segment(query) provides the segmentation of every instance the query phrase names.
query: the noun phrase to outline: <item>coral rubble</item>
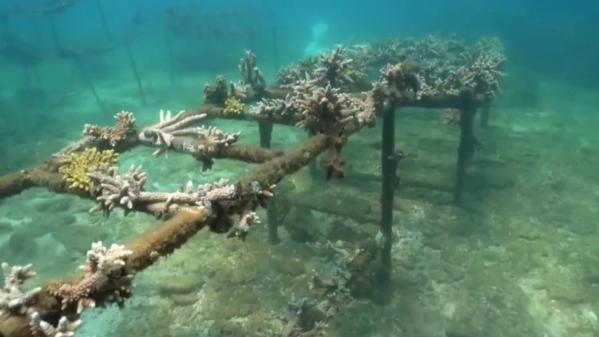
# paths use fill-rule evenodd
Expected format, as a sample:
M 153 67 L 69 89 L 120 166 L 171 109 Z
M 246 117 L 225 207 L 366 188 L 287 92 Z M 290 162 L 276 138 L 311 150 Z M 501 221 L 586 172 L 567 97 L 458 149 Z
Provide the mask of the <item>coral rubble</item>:
M 89 192 L 92 187 L 89 175 L 91 173 L 106 166 L 110 166 L 117 162 L 118 156 L 113 150 L 98 151 L 97 149 L 92 147 L 86 149 L 81 152 L 72 153 L 68 153 L 62 157 L 60 162 L 59 171 L 63 178 L 68 184 L 69 188 L 73 189 L 77 189 Z

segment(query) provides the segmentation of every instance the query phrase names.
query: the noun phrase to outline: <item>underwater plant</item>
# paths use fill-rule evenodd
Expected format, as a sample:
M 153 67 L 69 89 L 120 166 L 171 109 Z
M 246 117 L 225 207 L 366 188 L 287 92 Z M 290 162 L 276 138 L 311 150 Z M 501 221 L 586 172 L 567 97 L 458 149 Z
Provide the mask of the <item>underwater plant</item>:
M 92 190 L 92 181 L 89 174 L 106 166 L 110 166 L 116 163 L 119 155 L 112 149 L 109 150 L 99 151 L 94 147 L 91 148 L 88 148 L 81 152 L 66 154 L 61 160 L 59 172 L 67 183 L 70 189 L 81 190 L 88 192 Z

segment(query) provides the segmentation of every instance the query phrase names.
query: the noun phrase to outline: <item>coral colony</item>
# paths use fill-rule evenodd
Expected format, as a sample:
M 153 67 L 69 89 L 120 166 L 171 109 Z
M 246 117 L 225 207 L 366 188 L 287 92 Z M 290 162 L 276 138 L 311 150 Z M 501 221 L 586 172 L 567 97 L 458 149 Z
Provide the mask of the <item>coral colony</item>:
M 279 75 L 279 84 L 268 86 L 257 64 L 256 55 L 247 50 L 239 65 L 241 80 L 230 85 L 223 76 L 217 77 L 215 84 L 204 87 L 205 103 L 200 107 L 174 114 L 167 110 L 160 110 L 158 123 L 141 128 L 136 125 L 133 113 L 123 111 L 115 115 L 115 126 L 85 125 L 82 138 L 58 152 L 42 165 L 0 178 L 0 197 L 5 198 L 31 187 L 45 187 L 57 193 L 73 193 L 95 201 L 94 211 L 100 211 L 107 215 L 119 208 L 126 213 L 145 212 L 162 219 L 163 224 L 122 245 L 93 243 L 79 277 L 66 281 L 55 281 L 28 291 L 22 289 L 23 282 L 35 275 L 31 266 L 2 265 L 5 279 L 0 295 L 0 317 L 12 319 L 0 319 L 0 336 L 71 337 L 80 324 L 80 315 L 86 308 L 114 304 L 123 305 L 132 294 L 132 280 L 136 274 L 182 245 L 204 227 L 242 239 L 260 222 L 254 210 L 268 205 L 282 179 L 314 161 L 321 153 L 325 153 L 322 164 L 327 177 L 344 177 L 343 147 L 362 127 L 371 125 L 379 118 L 383 118 L 383 181 L 394 182 L 396 162 L 393 152 L 392 116 L 400 107 L 415 107 L 448 109 L 447 122 L 459 126 L 461 133 L 458 154 L 458 171 L 454 197 L 459 201 L 464 181 L 465 169 L 476 145 L 472 122 L 477 109 L 488 103 L 498 94 L 504 59 L 500 42 L 494 39 L 484 39 L 470 47 L 457 41 L 430 37 L 420 41 L 404 40 L 375 44 L 338 47 L 316 59 L 308 59 L 283 69 Z M 384 261 L 380 266 L 390 273 L 390 262 L 384 260 L 390 249 L 390 217 L 386 203 L 389 190 L 383 187 L 382 245 L 365 248 L 332 247 L 343 256 L 343 263 L 353 265 L 344 272 L 330 277 L 315 277 L 310 287 L 321 294 L 316 301 L 302 300 L 292 305 L 293 316 L 282 335 L 287 336 L 315 336 L 323 330 L 332 316 L 351 300 L 353 285 L 365 268 L 372 268 L 378 256 Z M 118 154 L 137 146 L 154 147 L 156 157 L 172 151 L 191 155 L 206 169 L 210 169 L 215 159 L 226 158 L 258 164 L 235 182 L 219 181 L 197 186 L 190 181 L 175 191 L 151 191 L 146 189 L 149 177 L 139 165 L 122 172 L 117 167 Z M 310 137 L 295 149 L 283 151 L 237 144 L 241 133 L 200 125 L 213 118 L 228 118 L 295 126 L 306 130 Z M 378 77 L 372 84 L 364 81 L 379 68 Z

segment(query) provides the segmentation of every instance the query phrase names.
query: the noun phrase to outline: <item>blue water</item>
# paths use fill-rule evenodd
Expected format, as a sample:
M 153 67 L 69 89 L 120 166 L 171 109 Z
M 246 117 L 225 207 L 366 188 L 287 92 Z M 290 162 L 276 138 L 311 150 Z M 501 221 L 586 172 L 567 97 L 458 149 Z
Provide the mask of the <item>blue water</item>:
M 274 84 L 281 68 L 331 50 L 337 44 L 349 46 L 408 38 L 423 39 L 430 35 L 472 43 L 487 36 L 500 38 L 507 60 L 500 92 L 491 106 L 490 126 L 474 130 L 481 144 L 468 171 L 463 204 L 451 202 L 459 129 L 446 125 L 445 112 L 403 108 L 397 113 L 395 145 L 406 154 L 399 172 L 403 181 L 394 202 L 392 292 L 387 301 L 367 296 L 339 306 L 339 312 L 326 318 L 322 336 L 349 337 L 599 337 L 599 143 L 597 107 L 599 103 L 599 1 L 465 0 L 226 1 L 79 0 L 52 14 L 42 12 L 61 1 L 0 0 L 0 176 L 33 167 L 80 137 L 83 123 L 109 125 L 117 111 L 133 111 L 139 126 L 155 123 L 160 109 L 187 110 L 203 104 L 203 87 L 221 73 L 233 82 L 239 78 L 238 63 L 245 50 L 254 51 L 268 84 Z M 381 122 L 351 137 L 343 151 L 348 179 L 328 182 L 314 176 L 314 167 L 306 168 L 281 183 L 283 217 L 281 244 L 269 245 L 265 211 L 259 211 L 264 222 L 243 242 L 204 231 L 173 254 L 136 276 L 134 293 L 122 309 L 113 306 L 86 311 L 79 336 L 195 336 L 224 337 L 317 336 L 306 332 L 288 332 L 297 303 L 316 295 L 307 287 L 314 274 L 339 273 L 345 262 L 339 247 L 356 254 L 355 244 L 376 237 L 380 211 Z M 96 241 L 125 243 L 157 223 L 153 216 L 112 214 L 109 218 L 87 212 L 93 203 L 68 194 L 58 194 L 39 188 L 0 200 L 0 260 L 15 264 L 33 263 L 38 275 L 30 284 L 41 285 L 50 279 L 70 277 L 84 261 L 86 248 Z M 148 190 L 173 191 L 187 181 L 206 183 L 222 178 L 234 180 L 250 170 L 251 165 L 222 159 L 207 173 L 189 156 L 173 153 L 166 159 L 153 159 L 150 149 L 137 149 L 121 154 L 118 166 L 143 165 L 149 176 Z M 258 128 L 250 121 L 215 120 L 209 122 L 227 131 L 242 131 L 241 143 L 258 145 Z M 290 149 L 307 138 L 303 129 L 276 126 L 273 135 L 273 148 Z M 363 294 L 373 285 L 365 282 Z

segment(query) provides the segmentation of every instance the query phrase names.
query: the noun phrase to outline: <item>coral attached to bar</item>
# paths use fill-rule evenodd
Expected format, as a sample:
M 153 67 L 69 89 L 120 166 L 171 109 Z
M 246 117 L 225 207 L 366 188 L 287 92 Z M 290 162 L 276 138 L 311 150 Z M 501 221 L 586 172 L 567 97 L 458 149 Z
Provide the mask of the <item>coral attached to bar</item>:
M 205 103 L 210 104 L 214 104 L 220 106 L 224 105 L 225 102 L 229 95 L 229 88 L 226 80 L 224 76 L 220 75 L 216 77 L 216 82 L 214 87 L 209 84 L 205 84 L 204 91 L 204 99 Z
M 103 167 L 111 166 L 116 163 L 118 156 L 112 149 L 110 150 L 99 151 L 95 148 L 88 148 L 81 152 L 75 153 L 68 153 L 61 158 L 61 162 L 59 168 L 59 172 L 67 183 L 71 189 L 77 189 L 89 192 L 92 187 L 89 174 Z
M 102 300 L 111 303 L 122 304 L 125 298 L 129 297 L 131 293 L 131 282 L 134 276 L 126 268 L 128 259 L 132 255 L 132 251 L 127 250 L 125 246 L 114 244 L 108 248 L 103 245 L 102 242 L 92 243 L 91 249 L 87 253 L 87 259 L 86 264 L 80 267 L 84 273 L 84 277 L 75 284 L 64 284 L 53 294 L 62 300 L 62 310 L 75 309 L 77 314 L 81 313 L 85 308 L 91 307 L 95 307 L 97 304 L 94 296 L 99 295 L 95 292 L 101 290 L 103 295 Z
M 244 109 L 244 105 L 238 98 L 234 96 L 229 96 L 226 100 L 224 104 L 224 108 L 223 112 L 226 114 L 236 114 L 238 115 L 243 113 Z
M 2 267 L 4 275 L 4 286 L 0 291 L 0 311 L 6 311 L 22 315 L 29 314 L 29 306 L 33 303 L 36 296 L 41 290 L 41 288 L 36 288 L 26 292 L 24 292 L 20 289 L 22 284 L 28 279 L 36 275 L 31 269 L 32 265 L 20 266 L 11 266 L 6 263 L 2 263 Z
M 283 100 L 277 99 L 273 100 L 265 99 L 250 110 L 254 114 L 280 115 L 295 121 L 297 126 L 307 129 L 313 134 L 324 133 L 334 135 L 339 135 L 348 123 L 353 122 L 360 124 L 369 124 L 373 122 L 375 117 L 373 108 L 355 98 L 340 92 L 340 89 L 334 88 L 329 84 L 323 87 L 312 81 L 304 81 L 295 85 L 292 92 Z
M 260 70 L 257 65 L 256 60 L 256 55 L 252 52 L 248 50 L 245 53 L 243 58 L 241 58 L 239 68 L 244 84 L 248 85 L 252 88 L 254 95 L 261 95 L 264 91 L 266 87 L 266 83 L 264 78 Z
M 41 318 L 39 313 L 33 306 L 37 297 L 41 290 L 40 287 L 24 292 L 20 289 L 21 285 L 29 278 L 33 277 L 36 273 L 32 271 L 30 264 L 25 266 L 11 266 L 6 263 L 2 263 L 2 267 L 5 278 L 3 287 L 0 291 L 0 312 L 5 311 L 10 313 L 28 317 L 29 321 L 29 327 L 33 336 L 46 337 L 72 337 L 81 324 L 79 320 L 72 322 L 65 317 L 61 317 L 56 328 Z
M 158 155 L 165 153 L 169 148 L 179 152 L 189 153 L 204 164 L 204 169 L 211 168 L 213 161 L 213 157 L 217 155 L 222 149 L 231 145 L 237 141 L 240 133 L 227 134 L 223 132 L 215 127 L 186 127 L 205 117 L 205 115 L 185 116 L 184 110 L 172 118 L 169 110 L 165 113 L 161 110 L 159 123 L 142 130 L 139 136 L 140 142 L 145 145 L 159 147 L 153 154 Z
M 118 174 L 117 167 L 110 167 L 90 173 L 89 176 L 95 187 L 93 193 L 98 195 L 96 199 L 96 205 L 91 211 L 101 210 L 106 214 L 110 213 L 114 208 L 119 206 L 123 208 L 126 214 L 132 210 L 137 202 L 144 185 L 147 180 L 146 173 L 139 167 L 131 167 L 125 174 Z
M 315 80 L 323 86 L 330 85 L 337 88 L 351 88 L 351 85 L 356 82 L 365 80 L 366 75 L 359 65 L 352 59 L 344 56 L 344 47 L 338 46 L 334 51 L 329 54 L 322 54 L 320 57 L 320 65 L 314 72 Z
M 123 110 L 122 112 L 118 113 L 114 117 L 116 121 L 115 125 L 111 127 L 103 127 L 89 124 L 85 124 L 83 132 L 84 135 L 89 136 L 107 141 L 113 148 L 123 141 L 127 139 L 128 136 L 135 134 L 135 119 L 132 113 Z

